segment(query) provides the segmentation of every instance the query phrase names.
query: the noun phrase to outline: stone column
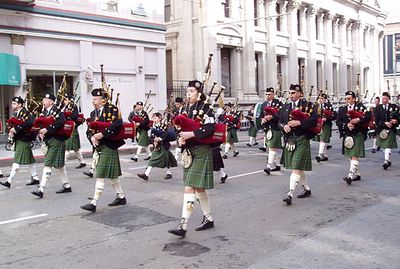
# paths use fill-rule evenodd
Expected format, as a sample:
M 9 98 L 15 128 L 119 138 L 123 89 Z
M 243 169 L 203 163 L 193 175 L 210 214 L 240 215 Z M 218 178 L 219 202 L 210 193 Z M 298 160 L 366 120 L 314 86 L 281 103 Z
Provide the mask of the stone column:
M 315 20 L 318 9 L 315 5 L 313 5 L 308 8 L 307 13 L 307 25 L 309 45 L 307 65 L 307 70 L 306 68 L 307 76 L 306 86 L 309 90 L 312 86 L 316 87 L 317 80 L 316 57 L 316 27 Z
M 297 11 L 300 6 L 298 1 L 293 1 L 288 4 L 289 22 L 288 26 L 289 40 L 288 57 L 289 71 L 288 75 L 289 83 L 297 84 L 299 82 L 298 73 L 298 65 L 297 46 L 298 42 L 297 23 Z
M 242 56 L 243 48 L 241 47 L 236 47 L 235 50 L 235 64 L 235 71 L 236 81 L 236 85 L 232 85 L 231 90 L 232 88 L 237 89 L 237 90 L 236 94 L 232 94 L 232 97 L 237 97 L 240 99 L 238 100 L 243 100 L 244 96 L 244 91 L 242 87 L 242 74 L 243 76 L 242 67 Z M 252 66 L 253 68 L 254 66 L 254 61 Z
M 25 37 L 24 35 L 20 35 L 12 34 L 11 37 L 12 53 L 17 56 L 19 56 L 21 73 L 21 84 L 17 89 L 16 87 L 13 95 L 16 96 L 25 96 L 24 92 L 23 91 L 23 83 L 26 79 L 26 65 L 25 44 Z
M 384 71 L 383 51 L 383 44 L 384 32 L 382 31 L 380 31 L 378 35 L 379 41 L 378 40 L 379 58 L 379 89 L 382 93 L 384 91 L 384 87 L 385 83 L 383 77 Z M 395 90 L 394 88 L 394 94 L 396 97 L 399 93 L 396 88 Z
M 243 90 L 245 95 L 250 98 L 256 97 L 255 82 L 255 70 L 254 66 L 255 60 L 254 37 L 255 32 L 255 28 L 253 20 L 248 20 L 244 22 L 244 37 L 243 44 L 246 44 L 243 48 L 242 68 L 243 68 L 242 86 L 241 90 Z M 254 8 L 253 1 L 246 1 L 244 7 L 245 19 L 253 18 L 254 12 Z M 239 95 L 234 94 L 235 97 Z
M 281 32 L 288 32 L 288 16 L 285 15 L 280 17 L 281 19 Z M 288 1 L 282 1 L 280 2 L 280 6 L 281 8 L 280 13 L 283 14 L 287 13 L 287 11 Z
M 277 72 L 276 63 L 277 59 L 276 48 L 276 39 L 277 34 L 276 17 L 275 17 L 270 20 L 267 20 L 267 41 L 266 64 L 266 87 L 275 87 L 277 79 Z M 276 16 L 276 0 L 271 0 L 267 2 L 267 14 L 270 16 Z
M 217 67 L 215 72 L 216 74 L 216 80 L 217 82 L 221 82 L 221 49 L 223 48 L 223 44 L 218 44 L 217 43 L 216 48 L 217 46 L 216 55 L 214 56 L 217 63 Z
M 339 99 L 339 96 L 344 94 L 347 90 L 347 78 L 348 80 L 347 67 L 346 61 L 347 59 L 347 42 L 346 44 L 347 36 L 347 28 L 348 18 L 342 16 L 339 21 L 339 39 L 340 53 L 339 74 L 339 82 L 338 93 L 336 93 L 336 95 Z
M 332 25 L 335 23 L 333 14 L 329 13 L 326 13 L 324 17 L 325 19 L 324 25 L 325 41 L 325 49 L 324 70 L 324 75 L 323 86 L 322 90 L 324 90 L 326 81 L 328 84 L 328 92 L 329 94 L 332 90 L 333 86 L 333 80 L 332 59 L 333 42 L 332 35 Z M 322 89 L 317 89 L 320 90 Z

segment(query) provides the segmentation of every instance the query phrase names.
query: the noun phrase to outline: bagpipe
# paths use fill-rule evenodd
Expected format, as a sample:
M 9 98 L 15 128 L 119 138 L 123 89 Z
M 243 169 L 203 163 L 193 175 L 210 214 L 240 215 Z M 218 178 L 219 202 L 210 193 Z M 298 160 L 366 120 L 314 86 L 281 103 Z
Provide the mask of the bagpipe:
M 294 109 L 296 110 L 292 110 L 289 115 L 289 120 L 294 120 L 302 122 L 303 121 L 309 119 L 310 115 L 309 113 L 304 112 L 299 109 Z M 317 125 L 308 129 L 307 130 L 314 135 L 317 135 L 321 133 L 323 123 L 322 118 L 318 118 L 317 123 Z
M 25 120 L 21 119 L 17 119 L 16 117 L 10 117 L 6 122 L 7 128 L 10 129 L 22 124 L 24 124 Z M 34 133 L 36 130 L 34 128 L 31 128 L 24 130 L 24 133 Z
M 85 121 L 84 114 L 80 113 L 79 112 L 78 117 L 75 121 L 76 125 L 78 126 L 82 125 Z M 72 115 L 72 111 L 66 111 L 65 110 L 64 115 L 66 119 L 71 117 Z
M 128 123 L 124 122 L 121 128 L 118 133 L 109 138 L 111 140 L 119 140 L 130 139 L 134 139 L 136 135 L 136 127 L 135 123 Z M 96 121 L 92 121 L 89 117 L 86 121 L 88 125 L 90 131 L 94 133 L 104 132 L 107 128 L 111 126 L 111 122 Z
M 173 118 L 173 121 L 178 131 L 193 131 L 197 130 L 202 127 L 202 122 L 196 119 L 192 119 L 187 117 L 184 113 Z M 203 144 L 224 143 L 226 142 L 227 130 L 227 126 L 224 124 L 220 123 L 216 123 L 215 125 L 215 129 L 214 133 L 210 136 L 206 138 L 201 139 L 193 138 L 198 142 Z
M 33 127 L 34 130 L 38 130 L 43 128 L 47 128 L 52 125 L 55 124 L 56 120 L 53 116 L 48 117 L 42 116 L 40 116 L 36 118 L 34 122 Z M 75 128 L 75 124 L 74 121 L 68 120 L 67 119 L 64 123 L 63 127 L 57 130 L 53 133 L 54 135 L 59 136 L 67 137 L 67 138 L 71 137 L 73 132 Z
M 270 106 L 266 106 L 264 109 L 264 116 L 270 115 L 273 116 L 277 115 L 279 113 L 279 109 L 278 107 Z
M 132 121 L 135 123 L 139 123 L 141 124 L 145 121 L 144 117 L 136 115 L 132 117 Z M 152 122 L 153 121 L 149 120 L 146 125 L 141 128 L 145 130 L 150 130 L 150 129 L 152 126 Z
M 365 112 L 360 110 L 352 109 L 354 110 L 347 111 L 347 116 L 350 121 L 353 119 L 359 118 L 363 118 L 365 116 Z M 374 126 L 373 122 L 371 119 L 370 121 L 363 123 L 356 124 L 362 128 L 367 129 L 371 127 L 373 130 Z

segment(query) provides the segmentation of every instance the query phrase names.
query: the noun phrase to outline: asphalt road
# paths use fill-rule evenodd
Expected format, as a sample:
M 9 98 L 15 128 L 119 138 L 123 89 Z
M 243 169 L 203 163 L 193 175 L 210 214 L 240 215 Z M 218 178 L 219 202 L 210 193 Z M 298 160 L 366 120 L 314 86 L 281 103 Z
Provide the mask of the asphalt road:
M 138 179 L 136 174 L 144 171 L 147 162 L 142 160 L 137 163 L 132 162 L 129 155 L 121 155 L 123 175 L 122 182 L 128 202 L 125 206 L 111 208 L 106 205 L 116 197 L 109 181 L 99 202 L 96 213 L 88 214 L 78 207 L 88 202 L 87 197 L 93 195 L 95 180 L 82 175 L 83 170 L 75 170 L 76 160 L 68 161 L 67 168 L 73 192 L 66 194 L 54 194 L 62 185 L 55 172 L 50 180 L 43 199 L 38 199 L 30 194 L 34 187 L 24 185 L 29 176 L 27 169 L 22 169 L 10 189 L 0 188 L 0 254 L 0 268 L 216 268 L 399 268 L 400 217 L 400 155 L 396 149 L 392 155 L 393 166 L 386 171 L 382 170 L 383 152 L 367 153 L 367 157 L 360 162 L 362 180 L 349 186 L 340 179 L 347 174 L 349 165 L 342 155 L 338 139 L 334 139 L 333 148 L 329 150 L 329 161 L 319 164 L 313 161 L 313 171 L 307 173 L 312 190 L 312 197 L 305 199 L 294 199 L 292 206 L 288 207 L 281 201 L 288 189 L 289 171 L 276 172 L 269 176 L 264 173 L 266 154 L 255 148 L 249 148 L 242 142 L 238 147 L 240 154 L 234 159 L 231 152 L 225 163 L 229 178 L 225 184 L 219 184 L 219 175 L 215 174 L 215 188 L 210 191 L 211 207 L 216 227 L 206 231 L 197 232 L 192 229 L 202 221 L 201 208 L 196 204 L 185 240 L 181 240 L 166 231 L 176 225 L 181 215 L 183 191 L 182 168 L 173 168 L 173 179 L 163 180 L 165 170 L 154 168 L 148 182 Z M 317 143 L 312 143 L 313 154 L 317 153 Z M 8 172 L 10 167 L 2 167 L 3 171 Z M 38 164 L 40 174 L 43 164 Z M 372 144 L 368 140 L 367 147 Z

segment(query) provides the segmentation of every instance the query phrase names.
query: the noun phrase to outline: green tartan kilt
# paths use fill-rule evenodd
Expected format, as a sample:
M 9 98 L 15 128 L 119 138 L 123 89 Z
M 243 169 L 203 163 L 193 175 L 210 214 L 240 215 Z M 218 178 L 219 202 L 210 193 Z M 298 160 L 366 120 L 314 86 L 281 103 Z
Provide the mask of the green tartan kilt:
M 301 136 L 296 139 L 296 147 L 294 151 L 289 151 L 286 147 L 284 150 L 283 157 L 281 162 L 286 169 L 295 170 L 299 170 L 310 171 L 312 170 L 311 155 L 310 144 L 310 140 L 305 137 L 306 136 Z
M 46 144 L 48 148 L 47 154 L 45 155 L 44 166 L 46 166 L 56 168 L 60 168 L 64 166 L 65 164 L 65 141 L 61 141 L 54 138 L 53 138 L 48 141 L 47 142 Z
M 166 150 L 164 146 L 160 145 L 160 148 L 153 151 L 148 166 L 160 168 L 164 168 L 177 167 L 177 162 L 173 154 L 168 150 Z
M 15 142 L 15 148 L 14 161 L 12 162 L 22 165 L 26 165 L 35 163 L 35 160 L 32 151 L 31 146 L 31 142 L 28 142 L 17 140 Z
M 383 148 L 398 148 L 397 142 L 396 139 L 396 134 L 391 130 L 388 135 L 388 137 L 384 140 L 379 137 L 379 134 L 377 134 L 377 146 Z
M 330 143 L 330 139 L 332 135 L 332 126 L 330 126 L 326 124 L 324 124 L 322 128 L 322 132 L 321 135 L 317 135 L 313 137 L 313 141 L 321 142 L 320 141 L 327 143 Z
M 66 150 L 69 151 L 74 150 L 72 151 L 77 151 L 81 148 L 80 141 L 79 133 L 77 129 L 75 129 L 73 133 L 69 139 L 65 141 L 66 146 Z
M 190 149 L 193 158 L 193 162 L 189 168 L 184 168 L 183 173 L 183 179 L 185 186 L 189 186 L 195 188 L 199 188 L 210 189 L 214 187 L 213 172 L 213 166 L 212 151 L 210 145 L 199 145 Z
M 248 131 L 248 136 L 252 137 L 256 137 L 257 135 L 258 130 L 257 129 L 255 126 L 250 126 L 249 130 Z
M 143 147 L 147 147 L 149 145 L 148 132 L 147 130 L 139 129 L 139 136 L 137 140 L 138 145 Z
M 365 152 L 364 135 L 360 132 L 353 136 L 354 142 L 354 146 L 350 149 L 344 147 L 344 142 L 345 138 L 344 136 L 343 141 L 344 155 L 349 158 L 353 157 L 364 158 L 365 156 Z
M 96 177 L 99 178 L 117 179 L 118 177 L 122 175 L 119 157 L 118 150 L 115 150 L 103 145 L 100 149 L 99 157 L 98 162 L 96 168 Z
M 282 131 L 272 130 L 272 137 L 269 141 L 266 137 L 265 141 L 267 147 L 269 148 L 273 148 L 282 149 Z M 267 133 L 265 131 L 265 138 Z
M 234 143 L 238 142 L 237 130 L 235 129 L 230 129 L 232 130 L 228 131 L 226 141 L 231 144 Z

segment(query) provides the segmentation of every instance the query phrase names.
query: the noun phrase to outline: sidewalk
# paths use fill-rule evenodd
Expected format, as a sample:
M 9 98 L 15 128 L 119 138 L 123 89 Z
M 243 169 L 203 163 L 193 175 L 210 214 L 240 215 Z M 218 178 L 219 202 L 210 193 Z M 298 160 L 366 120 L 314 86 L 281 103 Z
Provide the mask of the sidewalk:
M 81 150 L 85 159 L 88 164 L 90 164 L 92 155 L 92 147 L 91 145 L 86 137 L 85 128 L 79 128 L 79 132 L 81 145 Z M 5 144 L 0 144 L 0 167 L 4 167 L 11 166 L 13 161 L 14 151 L 7 151 L 5 148 Z M 119 154 L 133 154 L 137 150 L 137 145 L 132 143 L 131 139 L 125 140 L 126 144 L 119 148 Z M 42 163 L 44 159 L 44 155 L 42 153 L 40 146 L 36 146 L 38 147 L 34 149 L 33 153 L 37 163 Z M 248 131 L 238 131 L 239 142 L 246 143 L 248 142 Z M 263 132 L 260 130 L 257 135 L 257 140 L 262 140 Z M 69 159 L 76 159 L 76 154 L 71 154 Z M 175 142 L 171 142 L 172 146 L 175 147 Z

